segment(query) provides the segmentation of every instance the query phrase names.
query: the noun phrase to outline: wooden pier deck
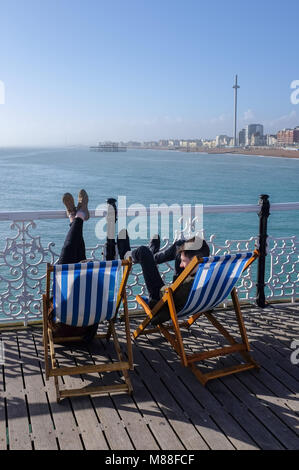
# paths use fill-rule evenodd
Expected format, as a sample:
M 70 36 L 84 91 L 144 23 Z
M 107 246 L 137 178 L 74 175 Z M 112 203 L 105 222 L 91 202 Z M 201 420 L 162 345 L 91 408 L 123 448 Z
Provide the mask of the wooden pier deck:
M 0 377 L 0 449 L 36 450 L 47 449 L 157 450 L 260 449 L 299 449 L 299 365 L 293 364 L 290 358 L 293 351 L 290 346 L 293 340 L 299 339 L 299 305 L 276 304 L 263 309 L 251 308 L 243 311 L 254 358 L 261 364 L 261 371 L 249 371 L 215 380 L 202 387 L 190 370 L 183 368 L 176 355 L 158 333 L 142 337 L 133 343 L 135 370 L 130 373 L 135 391 L 132 397 L 125 394 L 93 397 L 88 396 L 66 399 L 57 405 L 53 381 L 44 381 L 42 333 L 40 326 L 16 330 L 0 330 L 0 340 L 4 346 L 5 354 Z M 114 357 L 113 345 L 96 340 L 88 350 L 81 347 L 71 347 L 68 354 L 59 349 L 59 362 L 71 364 L 86 361 L 92 362 L 105 354 Z M 220 340 L 217 333 L 209 323 L 201 320 L 186 335 L 188 347 L 194 351 L 197 339 L 203 347 L 209 347 Z M 91 376 L 68 379 L 76 386 L 89 384 L 98 378 Z M 217 313 L 227 325 L 234 326 L 233 311 Z M 118 381 L 117 373 L 110 373 L 106 380 Z M 235 363 L 235 358 L 220 360 L 228 365 Z M 123 341 L 123 326 L 119 325 L 120 335 Z M 132 330 L 137 320 L 131 319 Z

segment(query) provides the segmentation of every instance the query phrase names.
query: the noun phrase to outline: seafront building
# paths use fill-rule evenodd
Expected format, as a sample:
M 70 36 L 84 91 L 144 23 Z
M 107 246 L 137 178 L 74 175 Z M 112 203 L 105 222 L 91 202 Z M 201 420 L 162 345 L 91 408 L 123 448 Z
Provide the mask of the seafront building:
M 268 146 L 272 146 L 272 147 L 277 145 L 277 135 L 267 134 L 266 137 L 266 145 Z
M 277 143 L 280 145 L 299 145 L 299 126 L 295 127 L 297 128 L 291 129 L 286 129 L 280 130 L 277 134 Z
M 264 128 L 262 124 L 248 124 L 246 127 L 241 129 L 238 134 L 238 147 L 274 147 L 299 146 L 299 126 L 292 129 L 285 129 L 281 130 L 276 134 L 264 134 Z M 175 150 L 180 149 L 184 151 L 196 151 L 200 149 L 206 148 L 208 149 L 234 146 L 234 138 L 224 134 L 218 134 L 215 139 L 161 139 L 158 141 L 146 141 L 142 142 L 132 141 L 119 143 L 120 146 L 127 146 L 128 148 L 165 149 Z M 117 143 L 106 142 L 105 144 L 114 145 Z
M 220 135 L 216 136 L 216 146 L 219 147 L 226 146 L 230 145 L 232 139 L 233 138 L 226 135 Z
M 239 146 L 245 146 L 246 144 L 246 130 L 243 128 L 239 133 Z
M 260 145 L 258 142 L 259 140 L 262 141 L 263 135 L 263 125 L 259 124 L 250 124 L 245 127 L 245 144 L 246 146 L 255 145 Z M 252 136 L 255 136 L 253 140 Z
M 181 142 L 177 139 L 170 139 L 172 140 L 168 140 L 168 147 L 172 148 L 176 148 L 179 147 L 180 143 Z

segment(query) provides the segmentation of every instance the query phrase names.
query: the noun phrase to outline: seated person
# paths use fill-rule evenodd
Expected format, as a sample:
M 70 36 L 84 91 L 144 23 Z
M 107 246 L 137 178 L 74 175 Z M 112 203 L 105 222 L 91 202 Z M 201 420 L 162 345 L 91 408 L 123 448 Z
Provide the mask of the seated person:
M 117 241 L 118 250 L 120 258 L 131 256 L 133 263 L 139 263 L 141 266 L 145 282 L 149 295 L 149 306 L 152 308 L 160 299 L 163 295 L 166 287 L 157 267 L 157 264 L 175 260 L 175 270 L 174 281 L 191 261 L 194 256 L 207 257 L 210 255 L 210 250 L 205 240 L 198 237 L 194 237 L 188 240 L 179 240 L 175 242 L 167 249 L 163 251 L 159 251 L 160 247 L 160 239 L 157 234 L 151 241 L 149 247 L 141 246 L 131 251 L 129 237 L 126 230 L 124 228 L 119 234 Z M 193 271 L 174 293 L 174 301 L 177 311 L 181 310 L 184 306 L 187 300 L 193 283 L 196 270 Z M 170 319 L 169 306 L 165 304 L 163 307 L 151 321 L 151 324 L 155 326 Z
M 69 218 L 70 223 L 70 227 L 65 239 L 65 241 L 57 264 L 72 264 L 86 261 L 85 245 L 83 235 L 83 223 L 89 219 L 88 202 L 88 196 L 85 190 L 81 189 L 78 196 L 78 203 L 76 208 L 75 206 L 73 196 L 69 193 L 65 193 L 62 200 L 66 208 L 66 212 Z M 49 322 L 53 333 L 53 337 L 65 337 L 80 336 L 87 342 L 92 340 L 97 331 L 98 324 L 93 325 L 86 327 L 75 327 L 58 322 L 57 323 L 52 320 L 53 303 L 51 298 L 49 312 Z

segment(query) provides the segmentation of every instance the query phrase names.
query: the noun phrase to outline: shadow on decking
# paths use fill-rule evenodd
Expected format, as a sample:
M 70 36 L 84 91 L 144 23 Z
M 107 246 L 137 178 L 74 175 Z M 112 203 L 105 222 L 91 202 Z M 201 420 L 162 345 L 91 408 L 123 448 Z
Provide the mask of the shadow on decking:
M 58 405 L 55 398 L 54 384 L 50 381 L 44 382 L 42 339 L 41 328 L 34 327 L 24 330 L 0 332 L 5 346 L 5 363 L 2 367 L 0 387 L 0 448 L 23 449 L 160 449 L 299 449 L 298 426 L 298 367 L 290 362 L 290 342 L 298 336 L 298 306 L 275 306 L 263 310 L 255 309 L 247 310 L 244 316 L 253 356 L 261 366 L 260 372 L 249 371 L 209 382 L 204 389 L 189 369 L 182 367 L 176 355 L 162 337 L 157 333 L 142 337 L 133 343 L 135 370 L 130 373 L 134 389 L 133 398 L 126 395 L 113 395 L 65 399 Z M 96 361 L 107 357 L 116 359 L 112 344 L 97 340 L 88 349 L 77 345 L 70 346 L 67 353 L 65 348 L 57 347 L 57 356 L 60 364 L 69 365 Z M 193 352 L 200 348 L 209 348 L 222 343 L 222 339 L 208 322 L 200 320 L 184 337 L 187 347 Z M 65 377 L 66 385 L 85 386 L 99 380 L 97 375 Z M 235 327 L 233 312 L 218 312 L 221 321 L 234 331 Z M 236 364 L 238 356 L 218 360 L 221 367 Z M 119 381 L 118 373 L 108 373 L 103 379 L 105 383 Z M 206 361 L 203 367 L 217 367 L 217 360 Z M 119 325 L 121 344 L 124 340 L 123 326 Z M 132 330 L 136 324 L 136 320 L 132 320 Z

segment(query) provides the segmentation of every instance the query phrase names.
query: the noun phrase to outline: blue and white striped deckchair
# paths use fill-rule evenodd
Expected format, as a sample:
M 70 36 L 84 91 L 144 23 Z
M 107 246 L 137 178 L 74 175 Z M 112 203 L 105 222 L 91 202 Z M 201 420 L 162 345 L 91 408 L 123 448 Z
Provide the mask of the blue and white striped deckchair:
M 117 260 L 113 261 L 92 262 L 72 264 L 54 265 L 47 265 L 47 280 L 46 293 L 43 298 L 44 343 L 46 378 L 54 376 L 57 395 L 57 401 L 66 396 L 93 394 L 122 391 L 132 393 L 132 387 L 127 370 L 133 368 L 132 348 L 130 334 L 126 292 L 126 284 L 132 264 L 130 260 Z M 59 341 L 59 343 L 83 339 L 78 337 L 60 338 L 53 337 L 49 315 L 51 273 L 53 273 L 53 309 L 51 313 L 52 321 L 73 327 L 85 327 L 108 321 L 108 333 L 96 335 L 108 339 L 112 335 L 118 356 L 119 362 L 73 367 L 58 367 L 55 358 L 54 343 Z M 74 375 L 84 373 L 112 371 L 121 370 L 126 384 L 94 387 L 72 390 L 63 390 L 59 388 L 57 376 Z M 121 302 L 123 303 L 126 335 L 128 360 L 124 360 L 120 349 L 114 324 Z M 50 362 L 48 354 L 48 347 L 50 347 Z M 72 331 L 79 331 L 75 328 L 72 328 Z
M 193 257 L 193 259 L 173 284 L 167 289 L 165 294 L 159 302 L 151 310 L 144 299 L 137 295 L 136 299 L 146 312 L 147 317 L 132 335 L 137 338 L 140 334 L 160 330 L 179 355 L 184 366 L 189 366 L 203 384 L 212 379 L 258 366 L 249 354 L 249 345 L 237 295 L 235 287 L 243 272 L 258 256 L 257 250 L 253 253 L 240 253 L 222 256 L 212 256 L 208 258 Z M 185 351 L 180 330 L 180 326 L 190 327 L 203 313 L 209 320 L 229 342 L 230 346 L 196 354 L 187 354 Z M 223 302 L 231 294 L 242 341 L 238 343 L 218 321 L 210 311 Z M 204 374 L 195 367 L 195 362 L 232 353 L 240 352 L 247 363 L 236 366 Z M 197 269 L 188 298 L 183 308 L 177 313 L 172 295 L 195 269 Z M 168 328 L 160 324 L 157 329 L 146 330 L 147 325 L 166 303 L 168 304 L 172 325 Z M 179 324 L 178 319 L 189 317 L 183 324 Z M 174 329 L 174 334 L 169 333 L 169 329 Z
M 53 321 L 77 327 L 88 326 L 107 320 L 112 320 L 116 314 L 117 298 L 120 274 L 121 260 L 113 261 L 93 262 L 72 264 L 54 265 L 53 294 Z
M 252 257 L 252 253 L 239 253 L 234 255 L 214 256 L 207 258 L 203 258 L 203 260 L 198 266 L 197 272 L 187 301 L 183 309 L 177 313 L 178 318 L 195 314 L 199 312 L 204 312 L 212 309 L 224 301 L 228 296 L 238 281 L 248 260 Z

